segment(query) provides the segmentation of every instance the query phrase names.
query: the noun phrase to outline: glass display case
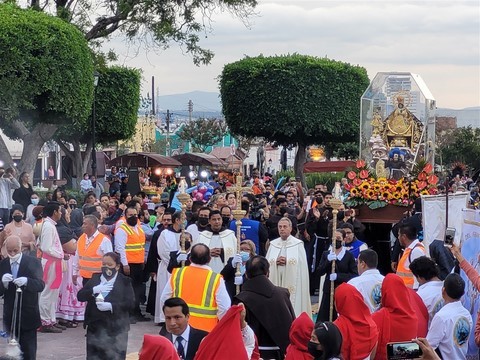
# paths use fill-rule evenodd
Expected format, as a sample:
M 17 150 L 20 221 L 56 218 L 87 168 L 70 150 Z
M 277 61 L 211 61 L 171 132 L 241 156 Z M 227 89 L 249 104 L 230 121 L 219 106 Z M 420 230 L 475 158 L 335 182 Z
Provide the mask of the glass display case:
M 405 176 L 411 169 L 415 163 L 422 159 L 433 164 L 434 160 L 435 140 L 435 113 L 436 105 L 433 96 L 422 78 L 416 74 L 405 72 L 380 72 L 374 78 L 361 98 L 360 138 L 360 157 L 373 167 L 387 168 L 389 173 L 385 176 L 396 178 Z M 378 169 L 377 173 L 382 169 Z

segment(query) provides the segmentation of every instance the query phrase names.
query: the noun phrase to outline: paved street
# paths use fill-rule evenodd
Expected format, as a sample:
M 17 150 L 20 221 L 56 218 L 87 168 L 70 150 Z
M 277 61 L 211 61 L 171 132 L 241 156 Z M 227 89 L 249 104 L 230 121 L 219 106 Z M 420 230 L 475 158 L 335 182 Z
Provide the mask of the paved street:
M 80 323 L 77 329 L 68 329 L 59 334 L 52 334 L 38 333 L 38 344 L 37 359 L 44 360 L 76 360 L 85 359 L 85 331 Z M 126 358 L 130 360 L 138 359 L 138 350 L 140 349 L 143 339 L 144 333 L 154 334 L 158 334 L 160 327 L 154 325 L 153 321 L 131 325 L 131 329 L 129 333 L 128 349 L 127 353 L 130 355 Z M 3 354 L 6 344 L 6 340 L 0 337 L 0 354 Z M 3 300 L 2 298 L 0 309 L 0 319 L 3 312 Z M 2 323 L 0 329 L 4 328 Z

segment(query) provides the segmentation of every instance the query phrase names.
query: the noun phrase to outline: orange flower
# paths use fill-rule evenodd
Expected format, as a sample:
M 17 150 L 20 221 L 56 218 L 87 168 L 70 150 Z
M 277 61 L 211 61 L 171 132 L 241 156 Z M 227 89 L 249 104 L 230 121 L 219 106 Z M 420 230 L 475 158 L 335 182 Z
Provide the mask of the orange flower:
M 436 185 L 438 183 L 439 179 L 436 175 L 432 174 L 433 175 L 428 176 L 428 184 L 432 185 Z
M 418 188 L 419 190 L 423 190 L 427 185 L 426 181 L 420 181 L 418 184 Z
M 368 174 L 369 176 L 368 170 L 367 170 L 363 169 L 365 170 L 361 170 L 359 175 L 361 179 L 365 179 L 368 178 Z
M 418 175 L 418 179 L 421 181 L 425 181 L 427 179 L 427 175 L 426 173 L 422 171 L 422 173 L 421 171 Z
M 353 181 L 353 183 L 355 186 L 359 186 L 362 182 L 361 179 L 357 178 L 356 177 Z
M 353 171 L 349 171 L 347 175 L 348 179 L 352 180 L 356 178 L 356 173 Z
M 365 161 L 363 160 L 357 160 L 356 163 L 356 167 L 359 169 L 365 167 Z
M 427 173 L 427 174 L 432 172 L 433 168 L 431 164 L 429 162 L 428 165 L 427 163 L 423 169 L 423 172 Z

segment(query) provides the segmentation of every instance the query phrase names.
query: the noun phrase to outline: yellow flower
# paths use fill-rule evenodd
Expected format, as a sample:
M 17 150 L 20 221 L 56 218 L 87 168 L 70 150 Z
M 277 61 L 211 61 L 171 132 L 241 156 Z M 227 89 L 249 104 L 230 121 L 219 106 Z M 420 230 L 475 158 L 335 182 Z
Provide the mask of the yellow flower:
M 374 197 L 375 193 L 375 191 L 370 189 L 370 190 L 367 191 L 367 197 L 371 199 Z
M 352 188 L 350 191 L 351 195 L 355 197 L 356 196 L 360 193 L 359 192 L 357 188 Z
M 373 187 L 374 191 L 378 192 L 379 191 L 381 187 L 380 184 L 376 183 Z
M 366 190 L 370 188 L 370 184 L 366 182 L 363 182 L 360 186 L 361 189 Z

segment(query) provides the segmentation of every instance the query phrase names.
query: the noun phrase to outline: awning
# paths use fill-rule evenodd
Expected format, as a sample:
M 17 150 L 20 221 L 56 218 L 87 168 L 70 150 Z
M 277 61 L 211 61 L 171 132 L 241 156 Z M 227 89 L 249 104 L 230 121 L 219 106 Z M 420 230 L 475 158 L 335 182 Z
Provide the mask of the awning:
M 182 165 L 181 163 L 173 158 L 154 153 L 138 152 L 131 153 L 120 156 L 113 159 L 109 162 L 110 166 L 133 167 L 141 167 L 145 168 L 153 166 L 160 167 L 170 167 L 174 168 Z
M 224 168 L 228 167 L 228 164 L 214 156 L 209 154 L 199 153 L 186 153 L 182 154 L 173 156 L 173 158 L 179 161 L 182 165 L 187 166 L 205 166 L 217 168 Z
M 344 172 L 347 168 L 355 166 L 355 161 L 325 161 L 323 162 L 306 162 L 304 165 L 304 173 L 321 172 Z

